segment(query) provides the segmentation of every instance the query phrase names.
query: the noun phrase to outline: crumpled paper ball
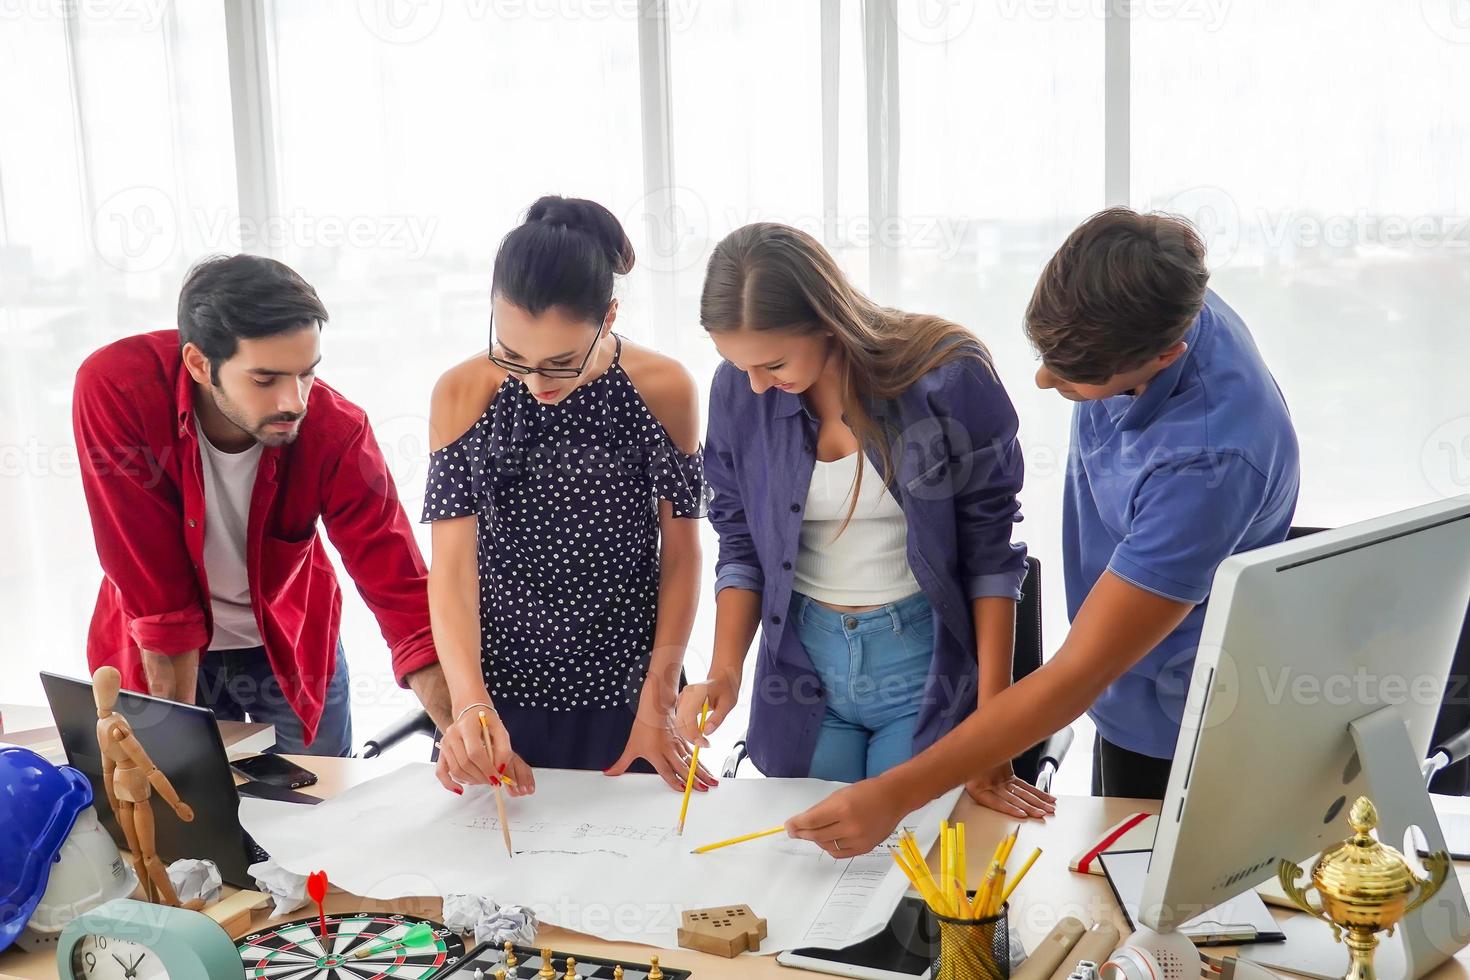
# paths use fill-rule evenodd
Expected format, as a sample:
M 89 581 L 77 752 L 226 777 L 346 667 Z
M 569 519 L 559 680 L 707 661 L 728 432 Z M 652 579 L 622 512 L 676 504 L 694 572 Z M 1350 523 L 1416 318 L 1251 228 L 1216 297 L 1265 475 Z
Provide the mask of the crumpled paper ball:
M 273 916 L 282 916 L 300 909 L 310 901 L 306 892 L 306 877 L 289 871 L 272 860 L 250 865 L 247 871 L 255 881 L 257 889 L 270 895 L 274 904 Z
M 210 860 L 178 859 L 167 867 L 167 874 L 181 904 L 197 900 L 206 905 L 214 903 L 219 899 L 222 889 L 222 879 L 216 864 Z
M 488 943 L 500 945 L 507 941 L 522 945 L 534 945 L 537 933 L 538 921 L 533 911 L 526 907 L 517 905 L 500 906 L 489 897 L 463 894 L 452 894 L 444 897 L 442 919 L 445 926 L 458 933 L 473 932 L 476 943 Z

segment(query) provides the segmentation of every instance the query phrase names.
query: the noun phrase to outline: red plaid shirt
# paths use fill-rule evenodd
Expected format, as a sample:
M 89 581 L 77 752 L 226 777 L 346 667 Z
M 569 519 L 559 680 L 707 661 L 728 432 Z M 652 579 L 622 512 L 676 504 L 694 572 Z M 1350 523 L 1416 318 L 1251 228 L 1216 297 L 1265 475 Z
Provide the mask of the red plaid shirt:
M 247 532 L 247 566 L 254 612 L 269 661 L 310 742 L 314 739 L 335 661 L 342 593 L 316 526 L 319 517 L 390 647 L 394 674 L 400 685 L 417 669 L 436 663 L 427 599 L 427 570 L 364 411 L 320 380 L 313 385 L 297 440 L 285 447 L 264 447 L 252 495 Z M 72 419 L 96 546 L 104 575 L 88 637 L 88 667 L 116 666 L 127 688 L 147 691 L 139 647 L 167 655 L 207 649 L 213 627 L 204 559 L 205 505 L 200 452 L 193 416 L 193 381 L 183 367 L 177 331 L 165 330 L 126 338 L 96 351 L 77 370 Z

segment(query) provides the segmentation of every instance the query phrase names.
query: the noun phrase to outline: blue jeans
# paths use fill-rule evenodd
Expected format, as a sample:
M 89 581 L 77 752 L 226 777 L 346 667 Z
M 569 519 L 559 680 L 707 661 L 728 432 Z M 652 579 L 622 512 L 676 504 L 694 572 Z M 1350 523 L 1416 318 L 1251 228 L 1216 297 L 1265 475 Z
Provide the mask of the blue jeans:
M 302 754 L 326 756 L 349 756 L 352 746 L 349 673 L 344 651 L 339 638 L 334 672 L 328 683 L 324 708 L 314 740 L 309 747 L 305 745 L 302 722 L 285 697 L 263 647 L 201 652 L 196 697 L 196 704 L 213 709 L 219 720 L 244 721 L 274 725 L 277 741 L 271 751 L 287 754 Z
M 839 612 L 800 594 L 793 594 L 790 617 L 820 679 L 828 703 L 813 754 L 808 776 L 851 783 L 876 775 L 910 758 L 921 698 L 933 658 L 934 637 L 931 604 L 922 592 L 897 602 L 858 614 Z

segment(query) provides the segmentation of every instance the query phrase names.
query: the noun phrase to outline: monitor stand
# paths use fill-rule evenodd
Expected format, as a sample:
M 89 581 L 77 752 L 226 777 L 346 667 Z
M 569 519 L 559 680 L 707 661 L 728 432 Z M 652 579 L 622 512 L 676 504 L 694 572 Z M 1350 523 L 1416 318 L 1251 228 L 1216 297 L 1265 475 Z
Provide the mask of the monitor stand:
M 1444 836 L 1421 774 L 1420 765 L 1401 714 L 1393 707 L 1384 707 L 1351 723 L 1349 728 L 1356 747 L 1368 795 L 1379 811 L 1378 839 L 1401 850 L 1409 826 L 1421 828 L 1430 852 L 1447 850 Z M 1416 980 L 1446 961 L 1470 941 L 1470 912 L 1454 869 L 1436 896 L 1402 920 L 1391 938 L 1382 936 L 1374 961 L 1380 977 Z M 1275 969 L 1328 980 L 1344 977 L 1350 964 L 1346 947 L 1334 941 L 1328 924 L 1299 913 L 1281 924 L 1287 942 L 1242 947 L 1238 957 Z

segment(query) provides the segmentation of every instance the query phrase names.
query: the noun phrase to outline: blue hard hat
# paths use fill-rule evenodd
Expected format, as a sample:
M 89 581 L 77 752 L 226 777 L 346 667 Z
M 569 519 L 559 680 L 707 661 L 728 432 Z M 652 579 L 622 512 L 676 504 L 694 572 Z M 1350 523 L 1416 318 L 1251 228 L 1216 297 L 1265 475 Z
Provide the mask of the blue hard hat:
M 78 770 L 67 765 L 56 766 L 32 750 L 10 745 L 0 745 L 0 952 L 9 946 L 27 923 L 45 891 L 50 871 L 80 812 L 92 804 L 93 794 L 89 780 Z

